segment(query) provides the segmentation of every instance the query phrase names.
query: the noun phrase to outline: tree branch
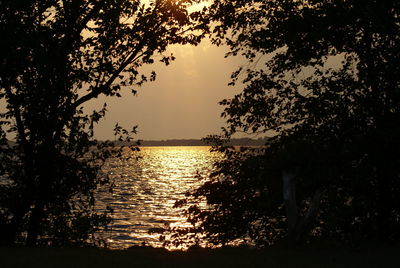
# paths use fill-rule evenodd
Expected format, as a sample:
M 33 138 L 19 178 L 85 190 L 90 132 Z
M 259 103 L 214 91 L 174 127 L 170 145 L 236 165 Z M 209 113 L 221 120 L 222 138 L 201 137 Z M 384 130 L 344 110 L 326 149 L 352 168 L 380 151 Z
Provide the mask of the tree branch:
M 132 61 L 136 56 L 142 49 L 144 46 L 144 42 L 141 42 L 138 46 L 138 48 L 134 50 L 120 66 L 107 81 L 106 83 L 94 89 L 89 93 L 83 96 L 73 103 L 73 108 L 76 108 L 82 104 L 94 98 L 97 98 L 100 94 L 104 94 L 109 89 L 113 82 L 117 79 L 119 75 Z
M 145 46 L 147 38 L 150 32 L 154 35 L 154 31 L 150 31 L 153 29 L 156 29 L 161 26 L 162 22 L 157 23 L 151 27 L 147 27 L 148 31 L 146 32 L 134 51 L 121 63 L 120 67 L 115 70 L 112 76 L 108 79 L 106 83 L 94 89 L 89 93 L 85 95 L 80 98 L 73 104 L 73 108 L 75 109 L 82 104 L 94 98 L 96 98 L 101 94 L 105 94 L 106 92 L 121 73 L 126 67 L 134 61 L 138 59 L 137 56 L 140 52 Z M 155 7 L 152 12 L 151 16 L 155 17 L 157 14 L 156 10 L 157 8 Z

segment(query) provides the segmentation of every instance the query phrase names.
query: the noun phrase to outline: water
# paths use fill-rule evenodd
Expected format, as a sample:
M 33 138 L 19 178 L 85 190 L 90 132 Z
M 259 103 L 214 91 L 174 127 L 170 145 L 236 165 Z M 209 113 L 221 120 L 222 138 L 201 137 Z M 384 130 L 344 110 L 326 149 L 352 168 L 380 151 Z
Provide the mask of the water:
M 159 239 L 159 234 L 148 232 L 154 228 L 160 229 L 169 226 L 188 226 L 181 209 L 173 208 L 175 201 L 183 198 L 186 191 L 194 187 L 198 187 L 200 183 L 197 175 L 208 176 L 211 171 L 212 163 L 220 156 L 216 153 L 211 153 L 208 147 L 142 147 L 139 153 L 132 152 L 133 159 L 128 160 L 114 159 L 108 162 L 103 171 L 109 174 L 115 185 L 114 190 L 112 194 L 104 192 L 99 194 L 98 201 L 98 209 L 102 210 L 105 206 L 111 206 L 114 211 L 112 215 L 113 220 L 110 230 L 105 232 L 110 248 L 121 249 L 140 244 L 144 242 L 149 245 L 156 246 L 163 246 Z M 139 161 L 135 158 L 140 155 Z

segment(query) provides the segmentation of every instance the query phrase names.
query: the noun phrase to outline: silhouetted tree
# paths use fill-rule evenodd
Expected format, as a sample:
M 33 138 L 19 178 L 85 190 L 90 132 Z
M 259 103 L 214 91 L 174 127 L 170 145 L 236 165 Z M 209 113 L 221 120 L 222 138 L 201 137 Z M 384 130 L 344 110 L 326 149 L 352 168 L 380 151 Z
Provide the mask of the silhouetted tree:
M 216 172 L 201 188 L 191 193 L 191 197 L 205 197 L 213 209 L 204 212 L 194 206 L 188 212 L 196 227 L 193 231 L 205 232 L 207 238 L 216 243 L 248 238 L 260 244 L 273 242 L 284 236 L 297 241 L 312 229 L 314 234 L 346 239 L 363 238 L 393 239 L 399 237 L 400 202 L 396 196 L 400 193 L 400 158 L 398 153 L 400 146 L 400 68 L 400 2 L 387 0 L 328 0 L 324 1 L 216 0 L 210 9 L 210 19 L 214 24 L 214 43 L 219 44 L 226 43 L 230 48 L 229 55 L 243 54 L 250 63 L 232 74 L 232 86 L 241 78 L 246 88 L 233 98 L 220 102 L 226 107 L 222 115 L 227 119 L 228 126 L 223 133 L 225 138 L 239 132 L 273 135 L 266 147 L 256 153 L 237 152 L 232 148 L 222 146 L 217 149 L 225 153 L 228 158 L 216 164 Z
M 41 244 L 50 245 L 94 243 L 91 236 L 107 222 L 107 218 L 94 210 L 94 192 L 99 186 L 108 183 L 107 176 L 98 175 L 102 164 L 109 156 L 117 152 L 109 142 L 97 142 L 92 128 L 106 114 L 106 107 L 91 114 L 84 113 L 83 104 L 101 95 L 120 97 L 121 90 L 130 90 L 135 94 L 136 88 L 146 81 L 155 79 L 155 72 L 148 77 L 139 73 L 139 68 L 158 59 L 168 65 L 175 57 L 162 54 L 170 44 L 197 44 L 201 38 L 201 29 L 194 26 L 193 22 L 199 18 L 199 12 L 189 14 L 186 7 L 195 1 L 178 1 L 158 0 L 149 2 L 128 0 L 34 0 L 22 1 L 6 0 L 0 2 L 1 60 L 0 95 L 2 105 L 0 137 L 0 241 L 4 243 Z M 116 125 L 116 134 L 123 136 L 129 133 Z

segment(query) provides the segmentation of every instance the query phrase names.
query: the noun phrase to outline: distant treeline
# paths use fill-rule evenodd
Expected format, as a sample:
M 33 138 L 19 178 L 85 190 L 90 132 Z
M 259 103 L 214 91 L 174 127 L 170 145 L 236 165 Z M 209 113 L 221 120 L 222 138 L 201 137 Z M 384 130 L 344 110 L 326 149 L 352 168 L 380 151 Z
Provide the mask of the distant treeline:
M 140 141 L 140 146 L 209 146 L 214 145 L 209 143 L 208 143 L 203 140 L 199 139 L 172 139 L 168 140 L 146 140 Z M 260 138 L 256 139 L 244 138 L 239 138 L 235 139 L 231 139 L 229 143 L 227 144 L 234 146 L 260 146 L 265 145 L 268 139 L 269 138 Z
M 139 146 L 210 146 L 215 145 L 200 139 L 171 139 L 167 140 L 140 140 Z M 266 144 L 269 138 L 260 138 L 256 139 L 246 138 L 237 138 L 235 139 L 231 139 L 228 145 L 235 146 L 261 146 Z M 117 140 L 116 144 L 125 146 L 130 145 L 136 145 L 136 142 L 118 142 Z M 8 141 L 10 146 L 14 146 L 17 144 L 13 141 Z

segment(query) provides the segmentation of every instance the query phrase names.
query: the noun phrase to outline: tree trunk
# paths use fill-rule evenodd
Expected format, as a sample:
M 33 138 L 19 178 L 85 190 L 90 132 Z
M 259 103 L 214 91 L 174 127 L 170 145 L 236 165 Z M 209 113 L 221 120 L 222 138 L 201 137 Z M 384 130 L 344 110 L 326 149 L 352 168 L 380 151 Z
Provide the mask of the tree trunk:
M 34 208 L 32 210 L 30 218 L 29 223 L 27 238 L 27 245 L 30 246 L 34 246 L 37 244 L 38 238 L 40 231 L 40 227 L 43 215 L 43 211 L 44 207 L 41 203 L 36 203 Z
M 284 169 L 282 173 L 283 185 L 283 196 L 286 213 L 287 218 L 288 234 L 290 237 L 294 233 L 298 221 L 297 202 L 296 204 L 295 185 L 294 181 L 295 177 L 295 174 L 290 173 L 285 170 Z
M 316 217 L 318 213 L 321 196 L 321 192 L 318 190 L 315 192 L 313 197 L 310 201 L 309 207 L 306 213 L 303 217 L 300 217 L 298 213 L 296 198 L 295 179 L 296 175 L 285 170 L 282 171 L 283 189 L 283 196 L 286 213 L 287 221 L 287 230 L 289 243 L 294 243 L 298 241 L 308 232 L 312 225 L 312 223 Z

